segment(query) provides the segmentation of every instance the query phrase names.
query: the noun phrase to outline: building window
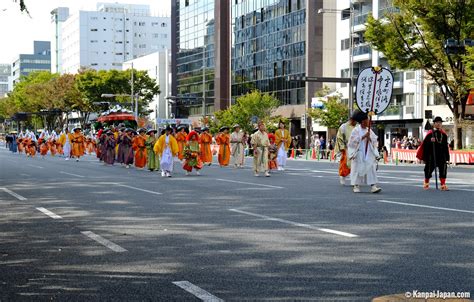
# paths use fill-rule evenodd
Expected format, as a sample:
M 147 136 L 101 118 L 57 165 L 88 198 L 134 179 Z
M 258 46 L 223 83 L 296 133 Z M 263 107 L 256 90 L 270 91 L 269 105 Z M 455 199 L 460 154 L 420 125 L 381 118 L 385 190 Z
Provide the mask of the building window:
M 99 30 L 97 29 L 92 29 L 89 31 L 93 32 L 97 32 Z
M 118 53 L 115 53 L 115 55 L 119 55 L 122 56 L 124 54 L 120 52 L 116 52 Z
M 145 49 L 146 48 L 146 44 L 140 44 L 139 47 L 141 49 Z
M 163 23 L 165 22 L 161 23 L 161 27 L 167 27 L 167 23 Z
M 443 105 L 446 103 L 442 94 L 440 91 L 439 86 L 435 84 L 430 84 L 432 85 L 428 85 L 427 90 L 427 103 L 429 106 L 438 105 Z
M 341 40 L 341 50 L 345 50 L 350 48 L 350 39 L 349 38 Z
M 346 20 L 350 18 L 350 13 L 351 15 L 350 8 L 348 8 L 343 10 L 342 9 L 341 16 L 341 20 Z
M 145 22 L 139 22 L 138 25 L 141 26 L 145 26 Z
M 97 40 L 92 40 L 89 42 L 93 43 L 97 43 L 99 41 Z
M 413 107 L 414 105 L 414 93 L 406 93 L 405 96 L 405 106 L 409 107 Z
M 406 72 L 405 77 L 406 80 L 413 80 L 415 77 L 415 72 Z

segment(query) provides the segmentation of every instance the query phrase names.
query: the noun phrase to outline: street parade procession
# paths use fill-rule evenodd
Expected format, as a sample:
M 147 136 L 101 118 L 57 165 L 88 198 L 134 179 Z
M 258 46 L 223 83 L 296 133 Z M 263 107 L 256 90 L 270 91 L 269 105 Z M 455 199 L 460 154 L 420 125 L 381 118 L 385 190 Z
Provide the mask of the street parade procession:
M 112 123 L 93 132 L 89 130 L 85 135 L 81 128 L 65 129 L 61 132 L 44 130 L 37 134 L 28 130 L 19 132 L 13 131 L 8 137 L 10 150 L 31 157 L 59 156 L 67 160 L 79 161 L 85 155 L 94 155 L 105 165 L 120 165 L 128 169 L 133 166 L 137 169 L 160 172 L 162 177 L 171 177 L 177 162 L 188 176 L 194 173 L 199 176 L 204 167 L 212 164 L 214 155 L 217 155 L 217 162 L 220 167 L 244 168 L 246 154 L 253 156 L 252 170 L 255 176 L 263 175 L 270 178 L 270 171 L 284 171 L 288 157 L 296 150 L 291 148 L 292 138 L 284 122 L 280 119 L 277 129 L 272 133 L 268 133 L 264 121 L 258 121 L 252 134 L 248 135 L 238 123 L 230 127 L 222 125 L 216 135 L 212 135 L 207 126 L 197 127 L 191 130 L 189 125 L 183 124 L 176 127 L 166 126 L 158 130 L 142 128 L 136 129 L 125 127 L 125 123 Z M 383 191 L 377 184 L 377 165 L 380 158 L 378 138 L 371 128 L 371 117 L 382 112 L 389 106 L 393 80 L 393 76 L 389 70 L 379 67 L 364 69 L 359 76 L 357 87 L 359 94 L 357 101 L 358 110 L 353 112 L 347 122 L 340 125 L 335 138 L 335 146 L 332 158 L 339 160 L 339 170 L 340 184 L 344 186 L 348 177 L 354 193 L 361 193 L 361 185 L 369 185 L 371 194 Z M 449 191 L 446 184 L 447 164 L 450 158 L 447 135 L 441 128 L 443 120 L 439 117 L 435 117 L 431 128 L 417 152 L 417 158 L 425 163 L 423 189 L 429 189 L 429 183 L 434 171 L 437 190 L 438 188 L 438 172 L 442 191 Z

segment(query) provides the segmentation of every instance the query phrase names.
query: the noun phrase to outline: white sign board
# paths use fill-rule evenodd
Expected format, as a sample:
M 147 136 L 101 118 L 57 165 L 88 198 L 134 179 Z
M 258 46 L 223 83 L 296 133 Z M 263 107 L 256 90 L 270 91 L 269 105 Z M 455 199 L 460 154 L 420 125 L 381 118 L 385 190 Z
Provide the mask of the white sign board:
M 193 122 L 189 119 L 157 119 L 157 124 L 160 125 L 173 125 L 186 124 L 191 125 L 192 123 Z
M 324 101 L 328 100 L 327 99 L 323 97 L 313 97 L 311 100 L 311 108 L 318 108 L 322 109 L 324 106 Z
M 393 82 L 394 82 L 392 73 L 387 68 L 377 68 L 369 67 L 360 72 L 357 80 L 356 95 L 356 101 L 358 106 L 361 111 L 366 113 L 373 112 L 376 114 L 380 114 L 390 105 L 393 87 Z
M 301 128 L 304 129 L 306 128 L 306 114 L 302 114 L 301 117 Z

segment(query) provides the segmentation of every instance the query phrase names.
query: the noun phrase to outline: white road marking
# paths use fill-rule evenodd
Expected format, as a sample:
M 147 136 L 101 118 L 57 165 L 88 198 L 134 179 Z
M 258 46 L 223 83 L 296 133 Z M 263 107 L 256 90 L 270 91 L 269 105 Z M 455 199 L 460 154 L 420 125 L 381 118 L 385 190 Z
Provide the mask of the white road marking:
M 157 192 L 144 189 L 134 187 L 122 184 L 116 184 L 114 185 L 124 187 L 136 190 L 145 192 L 158 195 L 162 195 L 162 193 Z
M 315 170 L 310 170 L 311 172 L 318 173 L 324 173 L 333 174 L 337 174 L 340 172 L 336 171 L 331 171 Z
M 272 188 L 283 189 L 283 187 L 270 185 L 259 184 L 246 182 L 237 181 L 224 179 L 216 179 L 216 180 L 225 182 L 229 182 L 243 184 L 257 186 L 267 187 Z
M 126 252 L 127 250 L 116 244 L 90 231 L 82 231 L 81 233 L 99 243 L 116 252 Z
M 38 210 L 42 212 L 48 216 L 54 219 L 62 219 L 62 217 L 42 207 L 38 207 L 40 208 L 35 208 Z
M 6 188 L 2 188 L 5 192 L 11 195 L 19 200 L 26 200 L 28 199 L 24 197 Z
M 215 296 L 203 289 L 193 284 L 188 281 L 176 281 L 172 283 L 179 287 L 195 296 L 203 301 L 210 302 L 214 302 L 225 301 Z
M 460 212 L 474 214 L 474 211 L 464 210 L 449 208 L 439 207 L 431 206 L 416 204 L 406 203 L 402 202 L 398 202 L 386 200 L 374 200 L 377 202 L 385 203 L 402 205 L 407 206 L 417 207 L 434 209 L 448 211 Z
M 27 166 L 33 167 L 41 169 L 43 169 L 45 168 L 41 166 L 28 164 Z
M 80 175 L 66 172 L 62 171 L 59 172 L 59 173 L 68 175 L 76 177 L 84 178 L 85 176 Z
M 257 214 L 249 212 L 236 209 L 229 209 L 229 211 L 231 211 L 235 212 L 265 219 L 265 220 L 276 221 L 291 225 L 305 228 L 319 231 L 343 236 L 352 238 L 360 236 L 353 234 L 325 228 L 319 228 L 311 225 L 299 223 L 283 219 L 276 218 L 264 215 Z

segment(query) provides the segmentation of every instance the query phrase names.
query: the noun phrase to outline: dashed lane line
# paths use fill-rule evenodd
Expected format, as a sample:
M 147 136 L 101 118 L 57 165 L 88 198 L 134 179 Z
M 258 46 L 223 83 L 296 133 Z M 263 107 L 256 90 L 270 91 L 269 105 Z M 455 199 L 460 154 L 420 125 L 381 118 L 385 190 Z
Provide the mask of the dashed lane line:
M 6 188 L 2 188 L 5 192 L 11 195 L 19 200 L 26 200 L 28 199 L 24 197 Z
M 474 211 L 465 210 L 459 209 L 449 208 L 432 206 L 416 204 L 406 203 L 402 202 L 398 202 L 386 200 L 375 200 L 375 202 L 385 203 L 390 204 L 395 204 L 399 205 L 406 206 L 416 207 L 433 209 L 447 211 L 460 212 L 465 213 L 474 214 Z
M 229 182 L 243 184 L 257 186 L 266 187 L 271 188 L 284 189 L 284 187 L 269 185 L 261 184 L 246 182 L 232 180 L 222 179 L 215 179 L 218 181 Z
M 357 235 L 345 232 L 335 230 L 324 228 L 319 228 L 311 225 L 300 223 L 295 222 L 287 220 L 268 216 L 249 212 L 236 209 L 229 209 L 229 211 L 235 212 L 247 215 L 261 218 L 267 220 L 272 221 L 276 221 L 295 226 L 319 231 L 338 235 L 351 238 L 360 237 Z
M 54 219 L 62 219 L 62 217 L 50 211 L 45 208 L 41 207 L 37 208 L 36 209 L 40 211 L 46 215 Z
M 36 165 L 28 164 L 27 166 L 33 167 L 41 169 L 44 169 L 44 167 Z
M 136 190 L 149 193 L 152 194 L 158 195 L 162 195 L 163 193 L 153 191 L 139 188 L 123 184 L 114 184 L 117 186 L 123 187 Z
M 225 301 L 215 296 L 203 289 L 193 284 L 188 281 L 176 281 L 172 283 L 179 287 L 195 296 L 203 301 L 210 302 L 216 302 Z
M 126 252 L 127 250 L 116 244 L 106 239 L 101 236 L 94 233 L 90 231 L 82 231 L 81 233 L 86 236 L 95 241 L 116 252 Z
M 59 173 L 72 176 L 82 178 L 86 177 L 84 176 L 72 173 L 69 173 L 64 171 L 60 171 Z

